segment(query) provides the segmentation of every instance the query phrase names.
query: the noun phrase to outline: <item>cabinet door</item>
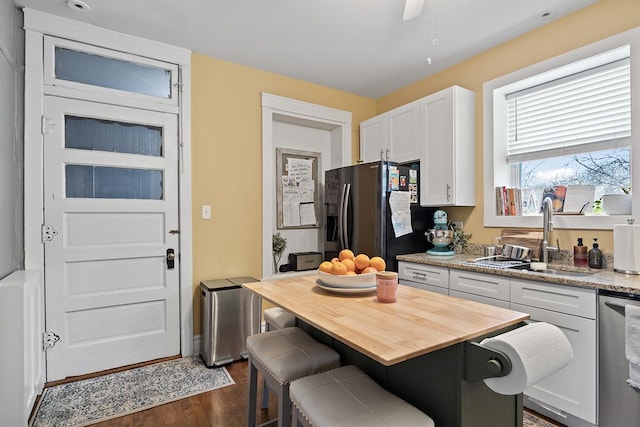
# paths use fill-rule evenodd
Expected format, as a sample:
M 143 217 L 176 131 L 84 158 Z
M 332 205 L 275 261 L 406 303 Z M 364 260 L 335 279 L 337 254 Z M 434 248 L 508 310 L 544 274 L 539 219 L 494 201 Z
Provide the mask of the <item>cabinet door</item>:
M 597 380 L 596 321 L 579 317 L 512 303 L 510 309 L 522 312 L 529 313 L 532 321 L 543 321 L 553 324 L 561 329 L 571 343 L 574 353 L 574 359 L 565 367 L 524 391 L 526 405 L 538 410 L 535 404 L 564 418 L 568 413 L 595 424 L 597 403 L 596 394 Z
M 420 198 L 422 206 L 475 206 L 475 200 L 475 97 L 474 92 L 455 86 L 423 98 L 420 103 L 420 141 L 421 151 Z
M 449 205 L 453 204 L 454 178 L 453 113 L 452 91 L 446 90 L 426 97 L 420 102 L 420 109 L 421 133 L 423 137 L 421 161 L 421 174 L 420 199 L 422 205 Z
M 360 123 L 360 160 L 366 163 L 386 159 L 386 135 L 387 127 L 384 116 L 378 116 Z
M 449 289 L 437 286 L 407 280 L 399 279 L 399 284 L 404 285 L 411 287 L 428 291 L 438 293 L 444 295 L 449 295 Z
M 510 305 L 508 301 L 500 300 L 483 296 L 478 295 L 454 290 L 450 290 L 450 296 L 489 305 L 502 308 L 509 309 L 509 305 Z
M 419 141 L 419 102 L 414 102 L 393 110 L 388 113 L 389 140 L 387 146 L 387 159 L 399 163 L 418 160 L 420 156 Z

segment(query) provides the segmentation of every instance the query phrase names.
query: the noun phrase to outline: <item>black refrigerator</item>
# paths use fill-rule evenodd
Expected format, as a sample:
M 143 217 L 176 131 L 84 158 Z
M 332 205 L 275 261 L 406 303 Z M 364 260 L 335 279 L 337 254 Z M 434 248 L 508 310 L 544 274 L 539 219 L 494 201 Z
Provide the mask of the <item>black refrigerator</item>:
M 397 271 L 396 255 L 423 252 L 434 247 L 426 240 L 425 231 L 434 227 L 433 214 L 437 208 L 424 208 L 419 205 L 419 163 L 401 164 L 383 161 L 377 161 L 329 170 L 325 172 L 325 192 L 324 196 L 327 233 L 325 243 L 325 261 L 337 256 L 345 248 L 352 250 L 355 254 L 364 253 L 370 257 L 381 256 L 386 262 L 388 271 Z M 411 233 L 406 234 L 408 227 L 394 228 L 391 207 L 389 203 L 390 197 L 394 202 L 399 198 L 391 193 L 396 191 L 404 193 L 402 200 L 410 199 L 409 209 L 404 209 L 404 215 L 394 215 L 393 220 L 397 222 L 397 217 L 405 217 L 404 225 L 408 224 L 406 212 L 410 212 Z

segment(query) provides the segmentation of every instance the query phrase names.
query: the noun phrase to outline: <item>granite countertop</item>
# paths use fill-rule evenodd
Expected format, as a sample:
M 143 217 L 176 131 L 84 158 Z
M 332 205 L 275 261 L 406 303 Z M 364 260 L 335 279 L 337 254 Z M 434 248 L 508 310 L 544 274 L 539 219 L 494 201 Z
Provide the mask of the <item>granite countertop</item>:
M 398 255 L 396 260 L 416 263 L 491 274 L 513 278 L 535 280 L 549 283 L 612 291 L 630 294 L 640 294 L 640 275 L 629 275 L 614 272 L 612 268 L 596 269 L 574 267 L 570 264 L 561 261 L 549 263 L 547 268 L 560 270 L 589 273 L 583 276 L 569 276 L 514 269 L 501 269 L 476 265 L 469 262 L 483 255 L 472 253 L 457 254 L 453 256 L 434 256 L 423 253 L 412 254 Z M 613 265 L 612 261 L 608 265 Z

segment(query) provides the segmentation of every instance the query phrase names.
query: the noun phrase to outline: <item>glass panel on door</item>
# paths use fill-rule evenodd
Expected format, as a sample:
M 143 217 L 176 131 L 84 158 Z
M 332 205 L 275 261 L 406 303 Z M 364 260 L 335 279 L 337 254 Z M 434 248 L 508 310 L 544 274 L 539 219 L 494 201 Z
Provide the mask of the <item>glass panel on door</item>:
M 66 115 L 65 120 L 65 148 L 135 154 L 154 156 L 162 156 L 163 142 L 163 127 L 152 126 L 134 123 L 127 123 L 108 120 Z
M 65 166 L 66 198 L 142 199 L 163 200 L 163 170 L 125 168 L 67 164 Z
M 62 47 L 55 47 L 55 78 L 68 81 L 147 95 L 164 98 L 171 98 L 171 70 L 131 62 L 84 52 Z

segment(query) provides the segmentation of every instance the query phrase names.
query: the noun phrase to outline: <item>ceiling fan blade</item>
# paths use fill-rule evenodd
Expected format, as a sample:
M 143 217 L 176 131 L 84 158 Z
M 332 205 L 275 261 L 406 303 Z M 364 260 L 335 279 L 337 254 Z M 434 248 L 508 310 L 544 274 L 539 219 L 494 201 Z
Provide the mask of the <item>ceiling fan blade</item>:
M 404 22 L 405 21 L 413 19 L 420 15 L 423 9 L 424 5 L 424 0 L 406 0 L 403 17 Z

